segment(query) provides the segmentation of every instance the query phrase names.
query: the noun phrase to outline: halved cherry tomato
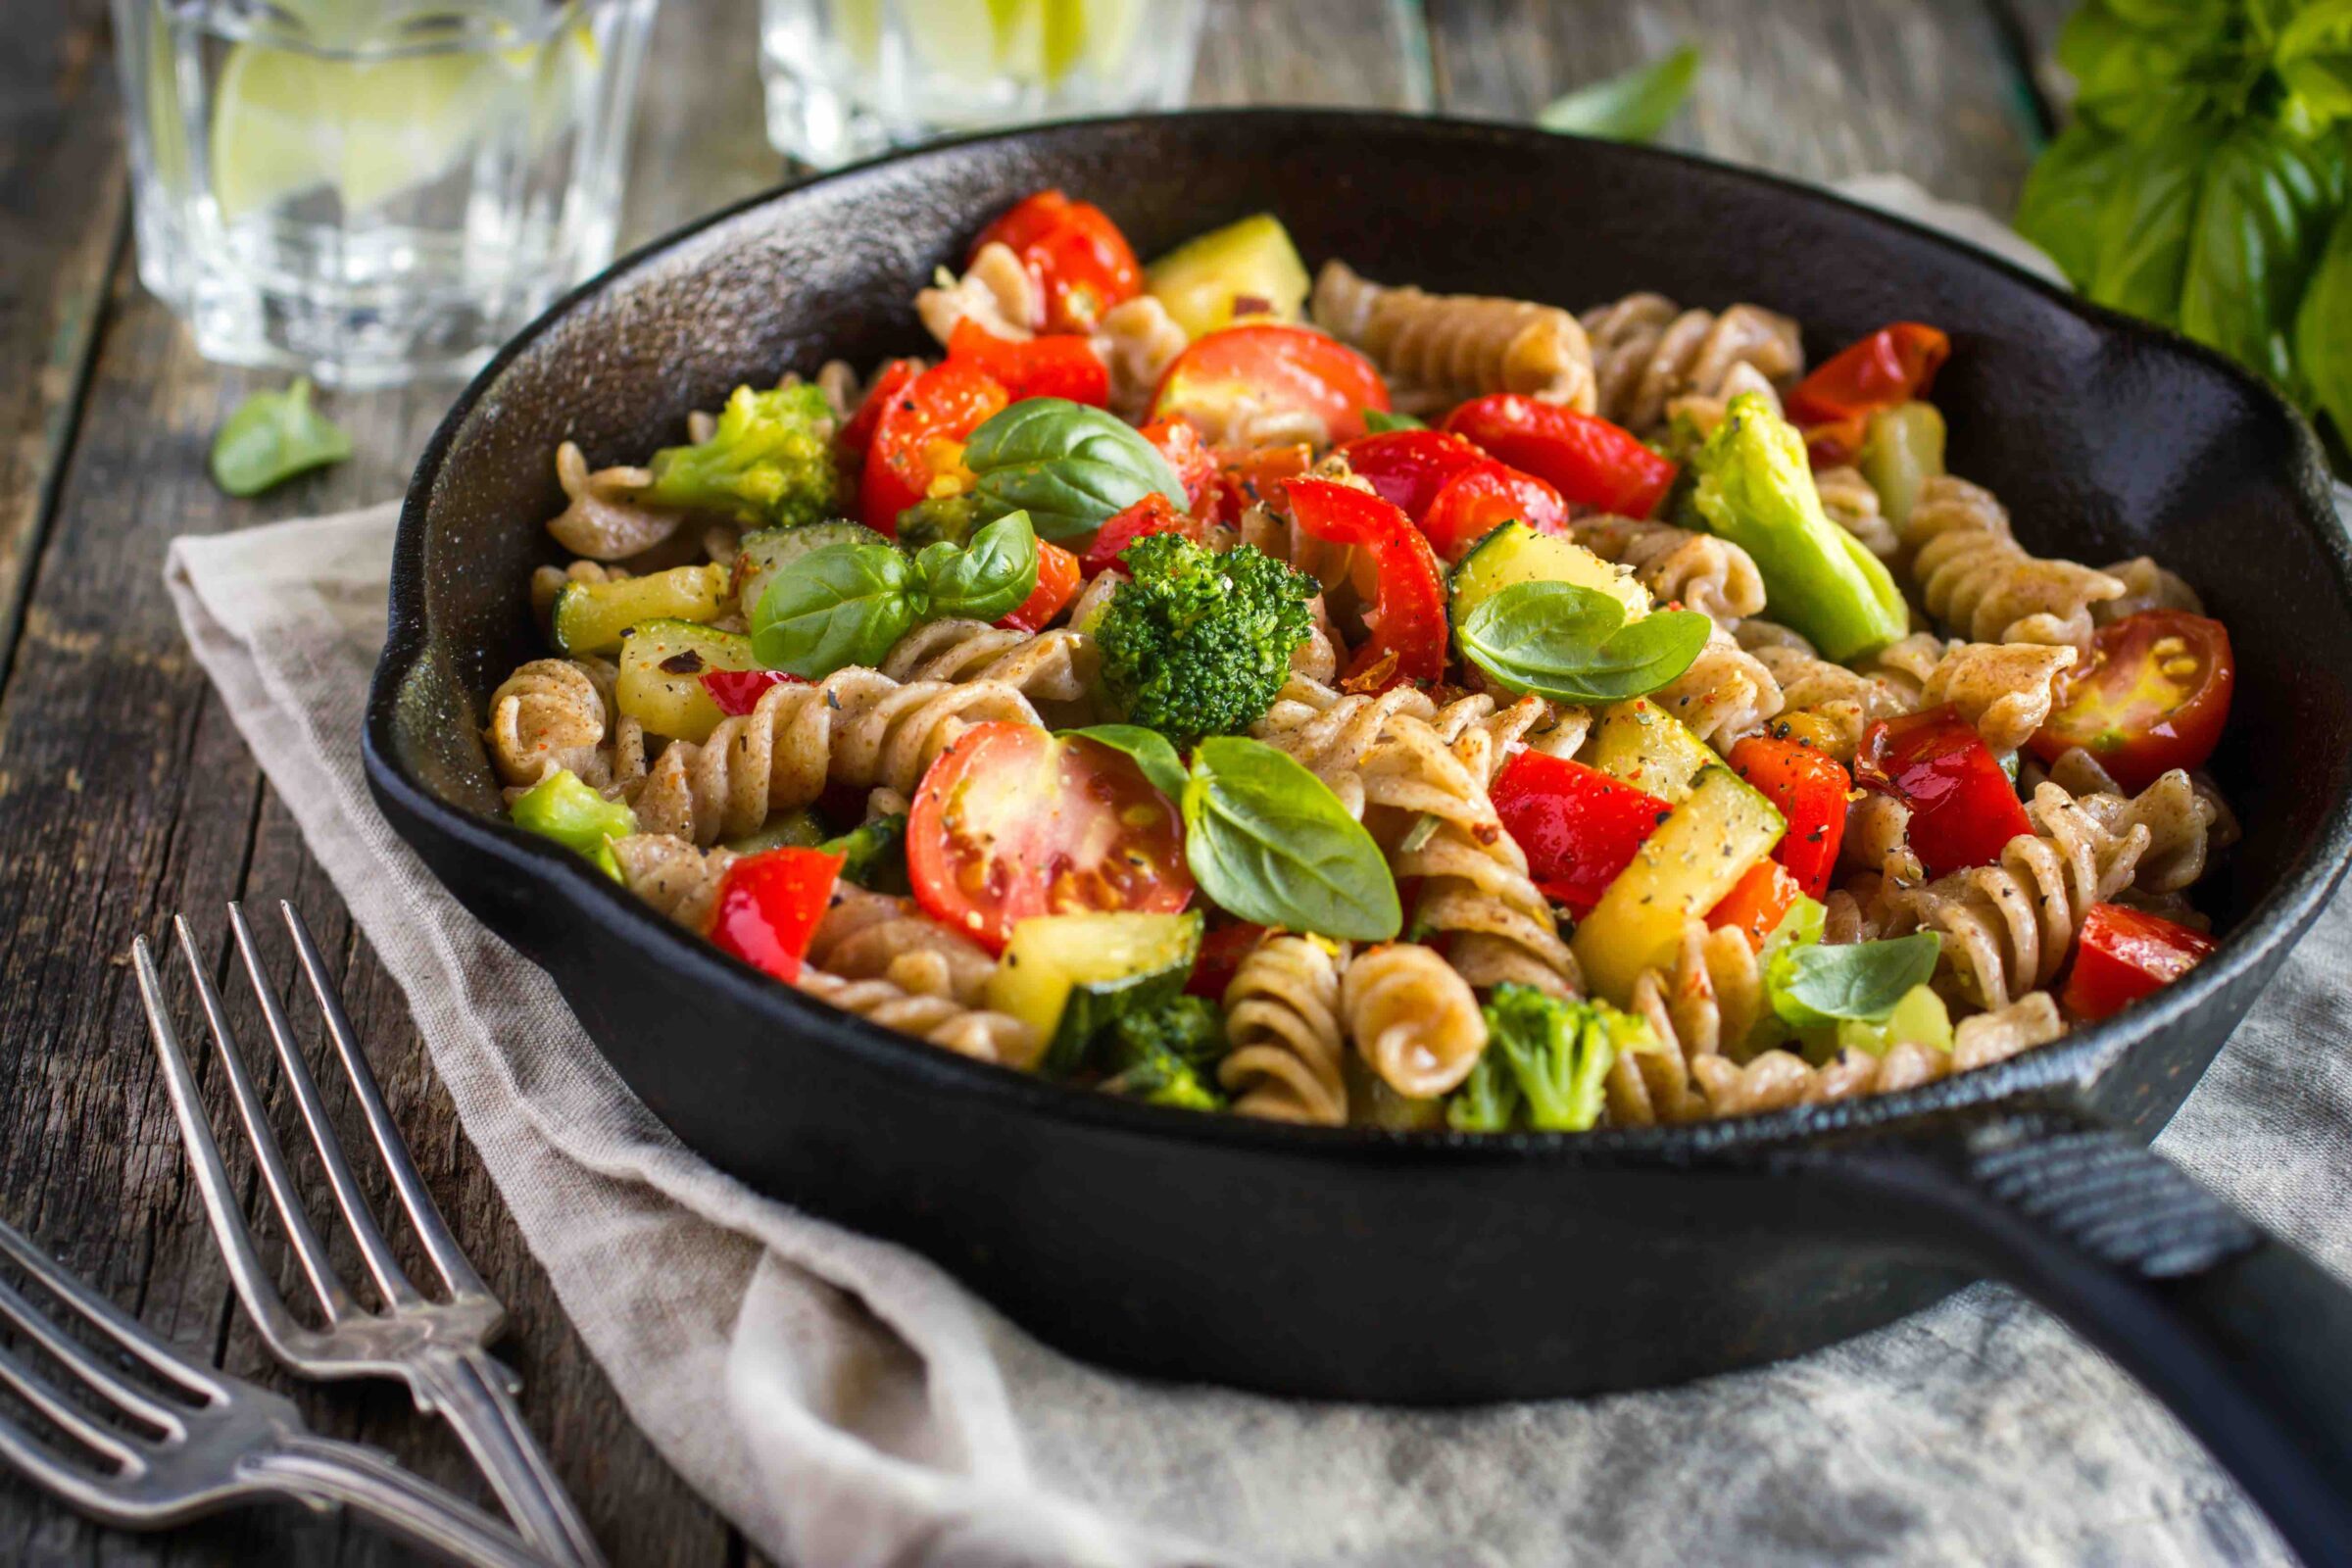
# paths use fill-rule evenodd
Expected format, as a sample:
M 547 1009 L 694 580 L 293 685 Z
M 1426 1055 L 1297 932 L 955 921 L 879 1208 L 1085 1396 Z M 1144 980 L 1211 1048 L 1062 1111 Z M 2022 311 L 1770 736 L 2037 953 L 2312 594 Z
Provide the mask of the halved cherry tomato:
M 1407 429 L 1367 434 L 1346 443 L 1339 451 L 1354 474 L 1368 482 L 1379 495 L 1419 524 L 1439 492 L 1455 474 L 1485 460 L 1485 454 L 1465 439 L 1435 430 Z
M 1147 781 L 1136 762 L 1116 751 L 1081 737 L 1057 738 L 1036 725 L 990 720 L 965 731 L 929 766 L 910 808 L 906 842 L 912 890 L 923 910 L 996 953 L 1001 952 L 1014 925 L 1031 916 L 1095 910 L 1181 911 L 1194 892 L 1176 808 Z
M 780 848 L 735 859 L 723 875 L 709 933 L 713 945 L 787 982 L 796 981 L 814 931 L 827 909 L 844 856 L 806 848 Z
M 1042 539 L 1038 543 L 1038 582 L 1031 596 L 1012 612 L 995 623 L 998 627 L 1037 633 L 1073 599 L 1082 579 L 1079 558 L 1068 549 Z
M 1210 927 L 1203 937 L 1185 990 L 1189 994 L 1220 1002 L 1246 956 L 1266 936 L 1266 926 L 1245 921 L 1230 921 Z
M 1598 417 L 1517 394 L 1494 394 L 1463 402 L 1446 419 L 1444 429 L 1467 438 L 1497 460 L 1548 482 L 1568 502 L 1637 518 L 1648 516 L 1673 485 L 1679 467 L 1622 428 Z
M 1084 575 L 1090 578 L 1105 570 L 1117 570 L 1124 576 L 1127 570 L 1119 559 L 1120 554 L 1137 540 L 1154 534 L 1174 532 L 1200 539 L 1199 524 L 1155 491 L 1102 522 L 1080 564 Z
M 1852 780 L 1845 767 L 1832 757 L 1807 745 L 1764 736 L 1752 736 L 1736 743 L 1726 758 L 1737 774 L 1769 798 L 1787 819 L 1787 830 L 1773 851 L 1773 860 L 1789 870 L 1803 895 L 1819 900 L 1826 894 L 1842 840 Z
M 1247 404 L 1262 411 L 1294 412 L 1318 418 L 1331 443 L 1348 442 L 1365 433 L 1364 411 L 1390 409 L 1388 385 L 1367 359 L 1329 336 L 1303 327 L 1276 322 L 1226 327 L 1199 338 L 1170 365 L 1156 392 L 1152 413 L 1152 420 L 1190 416 L 1210 431 L 1227 427 L 1234 410 Z
M 737 716 L 750 713 L 766 691 L 780 684 L 807 684 L 804 678 L 784 671 L 763 669 L 739 671 L 706 670 L 697 679 L 723 714 Z
M 1183 482 L 1188 509 L 1201 514 L 1203 507 L 1216 493 L 1219 465 L 1216 456 L 1203 442 L 1196 426 L 1185 420 L 1160 420 L 1144 425 L 1139 432 L 1157 449 Z
M 884 411 L 925 368 L 922 360 L 899 359 L 886 363 L 879 371 L 858 407 L 836 434 L 836 447 L 846 456 L 858 462 L 863 462 L 877 424 Z
M 1089 333 L 1104 311 L 1142 291 L 1143 271 L 1128 241 L 1108 217 L 1092 203 L 1070 201 L 1061 190 L 1051 188 L 1033 193 L 991 222 L 973 243 L 972 255 L 991 242 L 1004 243 L 1019 257 L 1044 295 L 1045 318 L 1025 324 L 1050 332 Z
M 1568 509 L 1558 490 L 1544 480 L 1493 460 L 1485 460 L 1455 474 L 1436 493 L 1420 522 L 1435 552 L 1448 564 L 1457 562 L 1472 546 L 1502 523 L 1517 520 L 1542 533 L 1565 533 L 1568 528 Z
M 968 317 L 958 319 L 950 336 L 949 362 L 969 364 L 989 373 L 1004 386 L 1012 402 L 1037 397 L 1052 397 L 1096 407 L 1107 406 L 1109 390 L 1108 367 L 1089 339 L 1073 335 L 1041 336 L 1023 342 L 1000 338 Z
M 1975 729 L 1950 704 L 1937 709 L 1878 722 L 1867 732 L 1855 759 L 1854 777 L 1864 788 L 1895 797 L 1910 807 L 1909 844 L 1931 876 L 1994 862 L 2009 840 L 2033 830 L 2013 784 Z
M 1346 671 L 1349 691 L 1385 690 L 1405 681 L 1426 687 L 1443 677 L 1448 633 L 1443 571 L 1428 541 L 1401 512 L 1377 496 L 1331 480 L 1296 479 L 1284 482 L 1284 490 L 1298 524 L 1316 539 L 1362 548 L 1372 560 L 1376 573 L 1375 604 L 1364 615 L 1370 635 Z
M 1530 750 L 1514 755 L 1494 781 L 1490 794 L 1499 819 L 1527 858 L 1531 877 L 1548 898 L 1587 913 L 1672 810 L 1671 804 L 1584 764 Z
M 1767 859 L 1754 864 L 1704 918 L 1710 929 L 1737 928 L 1758 953 L 1802 893 L 1795 878 L 1778 861 Z
M 2211 938 L 2161 916 L 2110 904 L 2098 904 L 2086 912 L 2071 973 L 2059 1000 L 2069 1013 L 2083 1019 L 2100 1019 L 2169 984 L 2211 955 L 2218 946 Z
M 970 483 L 961 462 L 963 443 L 975 429 L 1011 401 L 1002 383 L 970 364 L 947 362 L 924 370 L 886 403 L 875 425 L 860 484 L 859 516 L 866 526 L 895 538 L 899 513 L 933 494 L 952 494 Z
M 1203 516 L 1207 520 L 1233 524 L 1252 505 L 1271 496 L 1280 482 L 1305 473 L 1313 465 L 1313 450 L 1303 443 L 1269 447 L 1242 454 L 1225 454 L 1217 478 L 1217 502 Z
M 2051 762 L 2073 746 L 2084 749 L 2127 790 L 2137 792 L 2170 768 L 2196 768 L 2213 754 L 2227 719 L 2234 687 L 2234 660 L 2228 630 L 2220 621 L 2179 611 L 2147 611 L 2123 617 L 2095 633 L 2090 662 L 2068 679 L 2061 703 L 2029 744 L 2035 755 Z
M 1791 391 L 1785 407 L 1789 417 L 1804 427 L 1809 457 L 1815 469 L 1851 463 L 1863 444 L 1870 413 L 1926 396 L 1936 371 L 1949 356 L 1949 339 L 1938 329 L 1916 322 L 1897 322 L 1855 342 L 1817 368 Z

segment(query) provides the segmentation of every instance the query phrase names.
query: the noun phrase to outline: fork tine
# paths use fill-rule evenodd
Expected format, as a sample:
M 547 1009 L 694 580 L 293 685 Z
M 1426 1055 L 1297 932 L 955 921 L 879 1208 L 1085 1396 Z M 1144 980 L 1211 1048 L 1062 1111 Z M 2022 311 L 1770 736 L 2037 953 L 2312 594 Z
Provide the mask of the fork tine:
M 25 1235 L 0 1220 L 0 1250 L 62 1305 L 74 1311 L 158 1376 L 177 1386 L 194 1398 L 215 1402 L 226 1397 L 226 1390 L 216 1378 L 156 1339 L 151 1332 L 41 1251 Z
M 388 1302 L 407 1303 L 422 1299 L 397 1260 L 369 1209 L 263 964 L 239 904 L 232 902 L 227 906 L 230 925 L 248 980 L 262 1006 L 265 1022 L 328 1180 L 340 1213 L 351 1231 L 367 1267 Z
M 0 1412 L 0 1457 L 33 1482 L 89 1511 L 108 1517 L 116 1516 L 111 1486 L 116 1477 L 72 1461 L 30 1434 L 4 1412 Z
M 13 1286 L 0 1279 L 0 1318 L 4 1318 L 119 1407 L 174 1438 L 185 1434 L 186 1425 L 180 1414 L 122 1377 L 80 1342 L 65 1332 Z
M 17 1355 L 13 1349 L 0 1347 L 0 1383 L 84 1446 L 127 1468 L 136 1463 L 133 1447 L 122 1436 L 105 1426 L 74 1403 Z
M 461 1250 L 416 1169 L 405 1140 L 390 1115 L 363 1051 L 305 921 L 290 901 L 279 901 L 279 909 L 293 940 L 299 959 L 338 1055 L 345 1066 L 392 1183 L 431 1260 L 452 1293 L 487 1295 L 487 1290 Z

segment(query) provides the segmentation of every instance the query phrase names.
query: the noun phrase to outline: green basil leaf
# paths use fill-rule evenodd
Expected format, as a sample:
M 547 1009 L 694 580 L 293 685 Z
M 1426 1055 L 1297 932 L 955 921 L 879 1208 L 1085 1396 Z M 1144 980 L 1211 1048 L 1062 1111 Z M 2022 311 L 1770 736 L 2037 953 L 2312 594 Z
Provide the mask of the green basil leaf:
M 2352 208 L 2336 220 L 2328 248 L 2305 293 L 2295 325 L 2298 367 L 2317 407 L 2327 412 L 2342 441 L 2352 445 Z
M 1817 945 L 1789 947 L 1776 956 L 1768 971 L 1767 986 L 1776 1014 L 1793 1028 L 1814 1028 L 1844 1020 L 1883 1022 L 1904 996 L 1934 974 L 1941 937 L 1930 930 L 1895 939 L 1830 946 Z
M 962 461 L 978 476 L 975 489 L 984 518 L 1026 510 L 1037 536 L 1057 541 L 1091 533 L 1109 517 L 1157 491 L 1180 510 L 1188 505 L 1183 483 L 1162 455 L 1133 427 L 1106 411 L 1059 399 L 1034 398 L 1011 405 L 981 425 L 966 444 Z
M 1651 141 L 1682 110 L 1695 82 L 1700 65 L 1699 51 L 1688 43 L 1653 62 L 1574 90 L 1540 110 L 1537 122 L 1548 130 L 1625 141 Z
M 2138 144 L 2099 215 L 2097 258 L 2087 290 L 2096 302 L 2168 325 L 2177 324 L 2181 282 L 2199 204 L 2205 164 L 2212 151 L 2212 126 L 2201 124 L 2178 125 Z
M 1248 920 L 1335 939 L 1372 941 L 1395 939 L 1402 925 L 1401 907 L 1393 876 L 1376 843 L 1319 779 L 1295 760 L 1262 742 L 1237 737 L 1211 737 L 1198 745 L 1181 801 L 1188 863 L 1201 891 L 1218 906 Z
M 1657 690 L 1687 671 L 1712 634 L 1712 621 L 1697 612 L 1660 612 L 1627 624 L 1621 605 L 1608 595 L 1564 582 L 1537 581 L 1509 585 L 1477 606 L 1458 630 L 1458 640 L 1466 658 L 1506 688 L 1575 705 L 1623 701 Z
M 2228 354 L 2293 393 L 2300 392 L 2289 343 L 2297 304 L 2320 259 L 2342 195 L 2343 162 L 2339 149 L 2249 121 L 2206 151 L 2202 196 L 2182 273 L 2178 320 L 2181 331 Z
M 2040 155 L 2028 175 L 2015 217 L 2018 231 L 2048 254 L 2078 287 L 2087 287 L 2092 281 L 2098 258 L 2101 213 L 2137 152 L 2123 136 L 2081 122 L 2057 137 Z
M 349 434 L 311 406 L 312 385 L 307 377 L 299 377 L 283 392 L 259 391 L 244 399 L 223 423 L 210 451 L 210 471 L 219 487 L 232 496 L 250 497 L 304 471 L 349 459 L 354 449 Z
M 1035 591 L 1040 564 L 1037 542 L 1028 514 L 1015 511 L 979 529 L 964 547 L 943 542 L 926 547 L 916 559 L 916 566 L 928 591 L 930 616 L 938 618 L 957 617 L 994 622 L 1020 606 Z
M 2110 129 L 2135 136 L 2180 123 L 2208 108 L 2235 106 L 2251 86 L 2256 62 L 2230 44 L 2234 6 L 2219 0 L 2089 0 L 2075 11 L 2061 30 L 2055 51 L 2057 63 L 2075 78 L 2078 115 Z
M 2352 0 L 2319 0 L 2303 7 L 2281 29 L 2274 56 L 2274 66 L 2294 100 L 2300 121 L 2313 129 L 2352 116 Z
M 1366 408 L 1361 413 L 1368 433 L 1385 433 L 1394 431 L 1424 429 L 1428 428 L 1426 423 L 1410 415 Z
M 764 666 L 817 680 L 849 665 L 875 665 L 921 617 L 924 598 L 914 565 L 893 546 L 843 544 L 827 545 L 794 561 L 772 579 L 752 614 L 753 651 Z
M 1136 725 L 1111 723 L 1059 732 L 1064 739 L 1071 735 L 1087 738 L 1124 754 L 1136 761 L 1150 783 L 1172 802 L 1182 801 L 1189 775 L 1172 743 L 1156 731 Z

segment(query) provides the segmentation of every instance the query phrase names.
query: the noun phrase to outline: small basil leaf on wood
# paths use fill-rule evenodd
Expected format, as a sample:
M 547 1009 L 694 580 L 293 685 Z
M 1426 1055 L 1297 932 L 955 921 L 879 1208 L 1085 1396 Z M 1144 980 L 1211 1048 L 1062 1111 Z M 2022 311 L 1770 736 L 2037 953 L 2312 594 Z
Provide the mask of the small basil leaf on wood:
M 984 519 L 1025 510 L 1038 537 L 1058 541 L 1091 533 L 1111 516 L 1157 491 L 1181 511 L 1188 504 L 1181 480 L 1162 455 L 1139 431 L 1108 412 L 1060 399 L 1034 398 L 1011 405 L 982 424 L 966 443 L 962 460 L 977 477 L 975 490 Z
M 231 496 L 251 497 L 304 471 L 348 459 L 354 450 L 349 435 L 312 406 L 310 379 L 298 377 L 284 392 L 261 391 L 248 396 L 227 417 L 211 448 L 209 466 L 216 483 Z
M 1787 948 L 1774 958 L 1768 972 L 1768 989 L 1776 1014 L 1793 1028 L 1815 1028 L 1844 1020 L 1883 1022 L 1911 989 L 1926 982 L 1934 971 L 1941 943 L 1937 932 L 1925 931 L 1890 940 L 1825 946 L 1816 945 Z
M 1539 113 L 1537 122 L 1547 130 L 1625 141 L 1649 141 L 1659 134 L 1683 108 L 1696 80 L 1700 63 L 1699 50 L 1686 44 L 1655 61 L 1585 86 L 1556 99 Z
M 1188 863 L 1202 893 L 1219 906 L 1247 920 L 1336 939 L 1373 941 L 1394 939 L 1402 926 L 1401 906 L 1392 874 L 1377 845 L 1319 779 L 1295 760 L 1264 743 L 1238 737 L 1211 737 L 1198 745 L 1181 801 Z
M 1628 623 L 1618 601 L 1597 591 L 1556 580 L 1510 584 L 1477 606 L 1458 630 L 1458 640 L 1466 658 L 1507 689 L 1573 704 L 1620 702 L 1657 690 L 1686 671 L 1709 640 L 1713 624 L 1699 612 L 1661 612 Z
M 1366 408 L 1361 413 L 1368 433 L 1385 433 L 1394 431 L 1424 429 L 1428 428 L 1425 422 L 1409 415 L 1391 411 Z
M 1038 545 L 1029 516 L 1015 511 L 977 530 L 964 547 L 943 542 L 926 547 L 916 559 L 916 565 L 928 592 L 930 615 L 939 618 L 957 617 L 994 622 L 1020 606 L 1035 591 L 1039 564 Z
M 1061 732 L 1065 738 L 1072 735 L 1089 739 L 1124 754 L 1135 761 L 1151 784 L 1172 802 L 1182 801 L 1189 775 L 1172 743 L 1158 732 L 1137 725 L 1112 723 L 1092 726 Z
M 922 616 L 926 601 L 914 564 L 893 546 L 842 544 L 828 545 L 795 561 L 770 583 L 752 615 L 753 650 L 764 666 L 817 680 L 849 665 L 875 665 Z

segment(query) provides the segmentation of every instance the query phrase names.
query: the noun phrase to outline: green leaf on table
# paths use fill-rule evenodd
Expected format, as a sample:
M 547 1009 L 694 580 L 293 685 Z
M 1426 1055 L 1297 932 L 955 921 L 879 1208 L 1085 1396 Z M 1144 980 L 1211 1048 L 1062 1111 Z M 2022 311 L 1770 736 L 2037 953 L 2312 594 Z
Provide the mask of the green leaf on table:
M 1660 612 L 1628 623 L 1620 601 L 1599 591 L 1560 581 L 1532 581 L 1509 585 L 1477 605 L 1456 633 L 1464 656 L 1491 677 L 1512 691 L 1578 705 L 1623 701 L 1657 690 L 1687 671 L 1712 634 L 1712 622 L 1702 613 L 1686 611 Z
M 2304 295 L 2296 321 L 2296 350 L 2299 368 L 2316 406 L 2330 417 L 2341 440 L 2352 445 L 2352 207 L 2336 220 L 2328 244 Z
M 1699 51 L 1688 43 L 1653 62 L 1571 91 L 1539 111 L 1538 123 L 1548 130 L 1625 141 L 1647 141 L 1658 135 L 1683 108 L 1694 85 L 1701 63 Z
M 1249 921 L 1338 939 L 1371 942 L 1396 938 L 1402 926 L 1401 906 L 1393 876 L 1376 843 L 1318 777 L 1285 753 L 1256 740 L 1222 735 L 1197 745 L 1181 800 L 1188 864 L 1202 893 L 1217 906 Z
M 827 545 L 796 560 L 770 582 L 752 615 L 753 650 L 763 665 L 814 680 L 851 665 L 875 665 L 921 617 L 928 601 L 913 564 L 893 546 L 845 544 Z
M 2330 224 L 2342 204 L 2345 159 L 2332 142 L 2311 141 L 2258 122 L 2246 122 L 2206 152 L 2199 209 L 2182 270 L 2178 322 L 2182 331 L 2258 370 L 2294 396 L 2302 394 L 2290 342 L 2298 304 L 2328 243 Z
M 231 496 L 250 497 L 307 470 L 349 459 L 354 449 L 349 434 L 312 407 L 312 382 L 300 376 L 283 392 L 261 391 L 248 396 L 229 416 L 215 440 L 210 455 L 210 470 L 217 484 Z
M 974 491 L 985 520 L 1025 510 L 1037 536 L 1056 541 L 1089 534 L 1109 517 L 1157 491 L 1181 511 L 1188 505 L 1183 483 L 1164 458 L 1139 431 L 1105 410 L 1052 398 L 1032 398 L 1013 404 L 978 426 L 964 448 L 963 462 L 977 476 Z
M 956 617 L 994 622 L 1020 606 L 1035 591 L 1039 567 L 1038 543 L 1027 513 L 1015 511 L 977 530 L 965 546 L 942 541 L 923 548 L 914 563 L 928 592 L 930 617 Z
M 1060 738 L 1083 737 L 1122 753 L 1135 761 L 1149 782 L 1173 803 L 1182 800 L 1189 774 L 1173 744 L 1158 732 L 1136 724 L 1106 723 L 1059 732 Z
M 1785 946 L 1771 956 L 1767 969 L 1767 991 L 1776 1014 L 1792 1028 L 1818 1028 L 1843 1020 L 1883 1022 L 1910 991 L 1933 975 L 1940 948 L 1940 935 L 1929 930 L 1893 939 L 1850 944 Z

